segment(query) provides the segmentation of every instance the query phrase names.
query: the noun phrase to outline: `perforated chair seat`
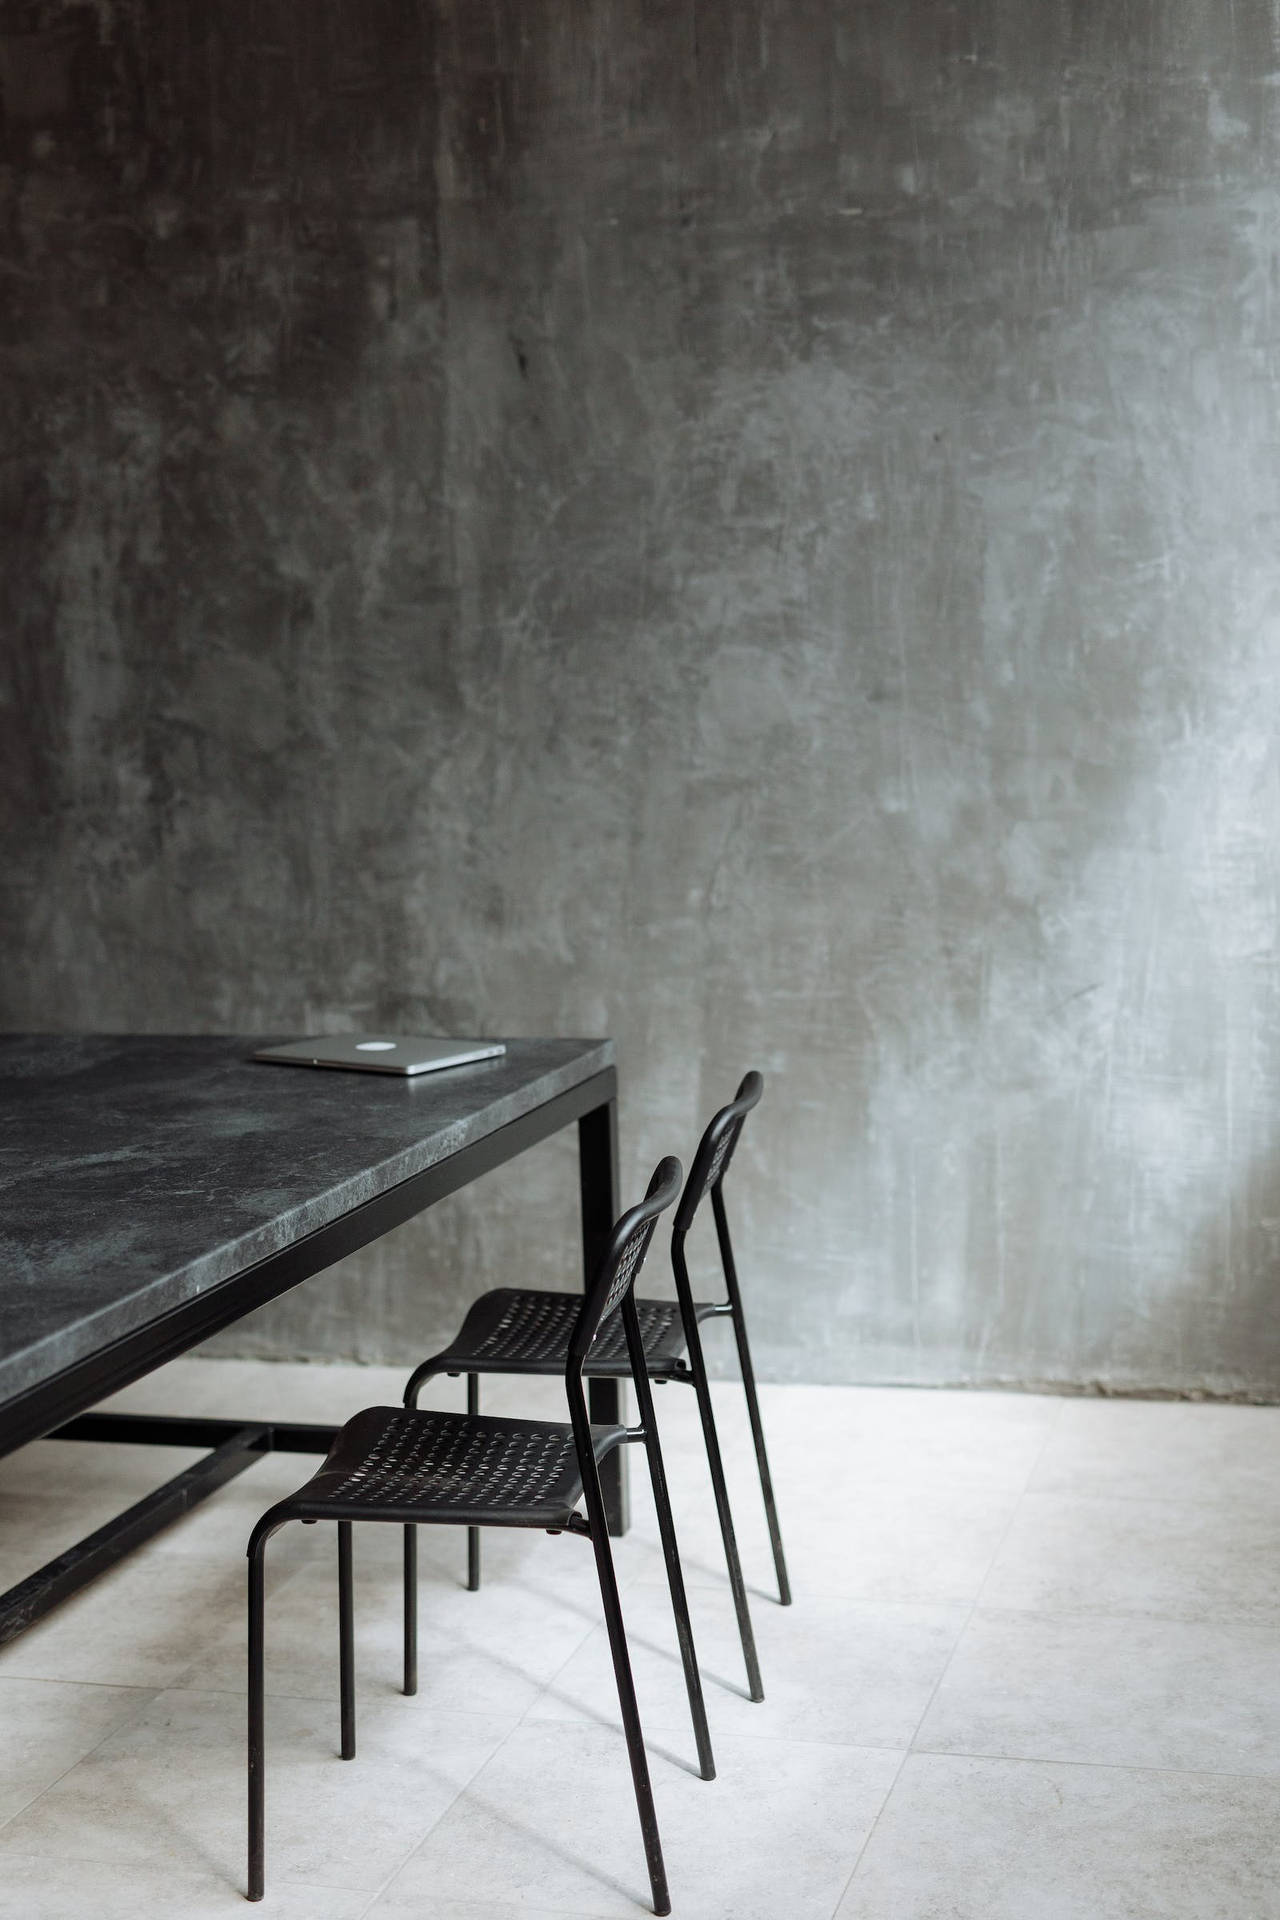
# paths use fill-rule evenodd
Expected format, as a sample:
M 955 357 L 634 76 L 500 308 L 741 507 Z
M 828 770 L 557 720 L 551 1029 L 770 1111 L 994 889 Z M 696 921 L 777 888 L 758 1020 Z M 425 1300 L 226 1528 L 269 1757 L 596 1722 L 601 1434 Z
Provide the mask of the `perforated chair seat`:
M 354 1416 L 340 1430 L 321 1469 L 274 1513 L 274 1519 L 381 1520 L 399 1524 L 437 1523 L 565 1529 L 584 1493 L 571 1425 L 375 1406 Z M 596 1463 L 625 1439 L 625 1427 L 595 1425 L 590 1429 Z
M 571 1335 L 582 1307 L 583 1294 L 504 1288 L 484 1294 L 472 1305 L 453 1343 L 433 1360 L 433 1370 L 541 1375 L 563 1371 Z M 635 1299 L 647 1368 L 652 1379 L 664 1379 L 680 1370 L 687 1344 L 677 1300 Z M 617 1315 L 604 1325 L 583 1369 L 590 1377 L 628 1377 L 629 1368 L 624 1329 Z M 717 1308 L 711 1303 L 694 1303 L 694 1317 L 700 1322 L 715 1316 Z

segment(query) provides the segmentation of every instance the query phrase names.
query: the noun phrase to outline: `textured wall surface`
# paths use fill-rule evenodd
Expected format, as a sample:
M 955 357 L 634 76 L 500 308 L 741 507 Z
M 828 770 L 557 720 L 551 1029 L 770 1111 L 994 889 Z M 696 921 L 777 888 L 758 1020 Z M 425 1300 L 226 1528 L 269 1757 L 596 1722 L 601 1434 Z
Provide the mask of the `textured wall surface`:
M 1280 576 L 1280 15 L 1268 0 L 645 0 L 94 1 L 0 0 L 0 626 L 10 683 L 0 767 L 8 807 L 0 1016 L 10 1025 L 306 1031 L 378 1022 L 446 1031 L 613 1033 L 620 1046 L 627 1191 L 757 1064 L 768 1088 L 735 1182 L 762 1371 L 780 1377 L 1049 1382 L 1280 1393 L 1280 999 L 1278 995 Z M 504 1268 L 573 1280 L 574 1166 L 568 1144 L 535 1154 L 240 1331 L 241 1348 L 401 1356 L 450 1327 L 461 1299 Z

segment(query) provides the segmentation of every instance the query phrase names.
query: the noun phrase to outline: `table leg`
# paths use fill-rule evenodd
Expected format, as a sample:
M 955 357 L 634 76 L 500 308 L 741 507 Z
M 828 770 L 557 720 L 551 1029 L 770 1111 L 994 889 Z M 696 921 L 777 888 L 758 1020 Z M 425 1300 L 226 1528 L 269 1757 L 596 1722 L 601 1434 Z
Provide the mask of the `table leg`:
M 15 1638 L 57 1606 L 240 1473 L 258 1461 L 271 1446 L 272 1432 L 267 1425 L 217 1421 L 214 1436 L 181 1433 L 174 1442 L 208 1446 L 213 1449 L 203 1458 L 0 1595 L 0 1646 Z M 90 1416 L 83 1424 L 84 1437 L 92 1437 L 95 1417 L 101 1430 L 112 1416 Z M 121 1424 L 129 1427 L 127 1438 L 146 1438 L 123 1416 Z M 187 1423 L 175 1422 L 157 1424 L 178 1427 Z
M 580 1187 L 584 1277 L 587 1284 L 594 1277 L 618 1212 L 616 1102 L 615 1098 L 579 1118 Z M 615 1448 L 600 1465 L 600 1479 L 610 1534 L 621 1535 L 629 1523 L 626 1448 Z M 588 1380 L 588 1411 L 593 1423 L 617 1424 L 623 1417 L 624 1383 L 605 1379 Z

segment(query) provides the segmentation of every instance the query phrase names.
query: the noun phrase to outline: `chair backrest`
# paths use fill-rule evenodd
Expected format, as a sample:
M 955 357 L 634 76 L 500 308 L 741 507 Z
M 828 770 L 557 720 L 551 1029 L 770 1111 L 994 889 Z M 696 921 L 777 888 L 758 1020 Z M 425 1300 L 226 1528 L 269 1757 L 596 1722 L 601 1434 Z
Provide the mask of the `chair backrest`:
M 668 1155 L 656 1167 L 644 1199 L 621 1216 L 614 1227 L 596 1275 L 587 1291 L 570 1341 L 565 1380 L 572 1401 L 574 1387 L 580 1384 L 583 1366 L 604 1324 L 630 1295 L 646 1255 L 659 1215 L 676 1200 L 682 1176 L 681 1162 Z
M 699 1144 L 673 1223 L 673 1232 L 681 1237 L 688 1232 L 698 1208 L 708 1191 L 719 1188 L 738 1142 L 747 1113 L 759 1103 L 763 1090 L 763 1077 L 754 1069 L 743 1077 L 733 1101 L 718 1111 L 708 1125 Z
M 660 1214 L 673 1204 L 680 1190 L 682 1170 L 679 1160 L 669 1156 L 658 1163 L 643 1201 L 623 1214 L 614 1227 L 594 1280 L 588 1287 L 570 1341 L 565 1371 L 565 1387 L 587 1514 L 587 1531 L 607 1547 L 607 1521 L 583 1379 L 583 1366 L 605 1322 L 620 1311 L 640 1418 L 640 1428 L 628 1429 L 629 1437 L 650 1440 L 650 1472 L 661 1476 L 652 1393 L 634 1299 L 634 1287 Z

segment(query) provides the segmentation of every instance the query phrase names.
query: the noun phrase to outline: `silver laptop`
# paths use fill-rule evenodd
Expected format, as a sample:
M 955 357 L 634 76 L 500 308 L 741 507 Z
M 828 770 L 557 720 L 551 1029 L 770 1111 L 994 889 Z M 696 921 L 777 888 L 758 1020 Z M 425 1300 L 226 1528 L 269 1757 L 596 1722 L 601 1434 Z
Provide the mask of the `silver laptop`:
M 348 1036 L 320 1036 L 259 1050 L 251 1057 L 256 1060 L 308 1066 L 356 1070 L 405 1075 L 417 1075 L 485 1060 L 505 1054 L 505 1043 L 487 1040 L 357 1034 Z

